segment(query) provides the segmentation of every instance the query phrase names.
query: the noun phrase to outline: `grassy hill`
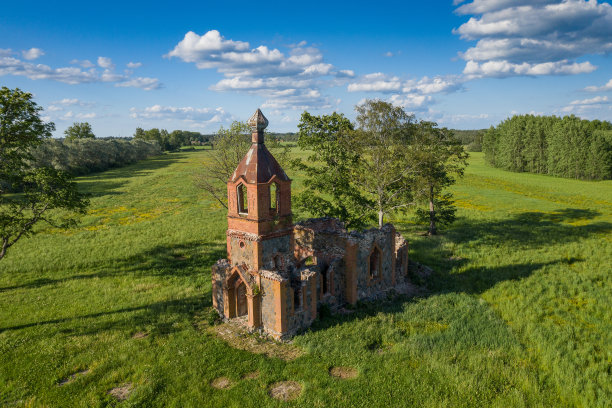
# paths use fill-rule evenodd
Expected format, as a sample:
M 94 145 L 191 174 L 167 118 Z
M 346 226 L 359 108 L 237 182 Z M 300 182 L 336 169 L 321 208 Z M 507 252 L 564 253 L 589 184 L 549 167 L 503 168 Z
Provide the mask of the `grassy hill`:
M 293 341 L 305 354 L 289 361 L 232 348 L 207 330 L 211 303 L 210 266 L 225 255 L 225 211 L 194 187 L 193 176 L 209 151 L 172 153 L 120 169 L 79 178 L 80 187 L 93 195 L 91 208 L 78 227 L 67 231 L 46 228 L 33 238 L 21 240 L 0 263 L 0 406 L 45 406 L 258 407 L 263 406 L 346 407 L 609 406 L 612 395 L 610 376 L 612 369 L 612 182 L 588 182 L 506 172 L 486 166 L 481 154 L 473 154 L 465 177 L 455 187 L 460 220 L 438 238 L 427 238 L 408 216 L 393 221 L 411 243 L 411 258 L 435 268 L 426 297 L 360 306 L 354 313 L 325 318 Z M 298 399 L 285 404 L 269 397 L 270 384 L 284 380 L 297 381 L 303 389 Z M 331 367 L 354 367 L 359 375 L 352 380 L 330 376 Z M 130 391 L 128 399 L 120 402 L 108 392 L 118 386 Z M 234 385 L 226 389 L 215 389 L 210 382 L 224 376 Z M 301 189 L 300 175 L 292 174 L 295 190 Z M 257 378 L 244 377 L 257 370 Z

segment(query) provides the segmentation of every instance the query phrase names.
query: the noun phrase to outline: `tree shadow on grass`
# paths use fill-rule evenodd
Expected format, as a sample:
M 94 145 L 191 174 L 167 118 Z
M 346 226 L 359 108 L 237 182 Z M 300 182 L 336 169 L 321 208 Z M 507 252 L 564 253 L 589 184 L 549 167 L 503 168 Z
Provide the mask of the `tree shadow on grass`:
M 195 314 L 212 305 L 211 295 L 209 289 L 200 296 L 196 296 L 156 302 L 144 305 L 120 308 L 93 313 L 47 320 L 6 327 L 0 327 L 0 333 L 48 325 L 58 325 L 58 332 L 68 335 L 85 335 L 98 334 L 104 331 L 113 330 L 133 332 L 150 327 L 149 334 L 165 335 L 178 330 L 177 324 L 191 319 Z
M 601 213 L 585 209 L 566 208 L 549 213 L 539 212 L 527 212 L 516 214 L 502 220 L 474 220 L 463 218 L 459 219 L 445 235 L 449 241 L 459 244 L 464 244 L 490 246 L 512 246 L 518 249 L 532 249 L 550 245 L 567 243 L 581 240 L 595 234 L 603 234 L 612 232 L 612 224 L 608 222 L 590 222 Z
M 605 222 L 591 222 L 601 213 L 586 209 L 564 208 L 550 213 L 536 212 L 521 213 L 502 220 L 485 220 L 459 219 L 452 228 L 444 232 L 444 237 L 450 244 L 477 246 L 494 250 L 499 247 L 513 248 L 517 250 L 536 249 L 550 245 L 576 242 L 594 235 L 610 233 L 612 224 Z M 501 282 L 525 279 L 540 269 L 555 265 L 571 265 L 585 260 L 578 258 L 563 258 L 548 262 L 529 262 L 491 267 L 483 266 L 467 267 L 469 259 L 455 257 L 449 246 L 442 246 L 441 237 L 429 237 L 410 242 L 411 251 L 419 261 L 433 268 L 434 272 L 423 281 L 428 291 L 422 296 L 427 297 L 447 293 L 481 294 Z M 374 315 L 378 313 L 402 313 L 406 303 L 414 300 L 405 296 L 388 301 L 368 302 L 359 305 L 355 313 L 334 316 L 322 319 L 312 326 L 312 330 L 321 330 L 339 323 Z M 421 280 L 417 276 L 413 280 Z
M 81 191 L 96 196 L 101 196 L 109 194 L 120 194 L 116 192 L 109 192 L 110 189 L 117 189 L 128 182 L 126 181 L 117 181 L 117 179 L 125 179 L 142 176 L 157 170 L 168 166 L 188 156 L 184 153 L 168 153 L 137 162 L 133 164 L 117 168 L 113 168 L 103 171 L 80 176 L 76 180 Z
M 160 245 L 127 258 L 96 266 L 92 273 L 76 274 L 57 279 L 41 278 L 19 285 L 0 288 L 0 293 L 12 290 L 39 288 L 44 286 L 61 284 L 66 282 L 78 280 L 104 278 L 132 274 L 136 277 L 151 276 L 157 277 L 162 276 L 188 277 L 210 272 L 210 267 L 219 259 L 224 257 L 226 253 L 225 245 L 213 243 L 190 242 L 168 246 Z
M 201 295 L 156 302 L 148 304 L 100 311 L 100 312 L 27 323 L 8 327 L 0 327 L 0 332 L 19 330 L 38 326 L 57 325 L 58 332 L 69 335 L 88 335 L 110 330 L 133 332 L 141 330 L 153 335 L 165 335 L 181 329 L 180 323 L 193 320 L 194 316 L 212 305 L 210 288 L 202 289 Z M 0 292 L 12 290 L 38 288 L 50 285 L 58 285 L 69 281 L 115 277 L 131 274 L 135 277 L 196 277 L 209 274 L 211 266 L 220 258 L 224 257 L 226 249 L 224 244 L 191 242 L 167 246 L 157 246 L 139 254 L 101 266 L 92 274 L 77 274 L 59 279 L 38 279 L 22 285 L 0 288 Z

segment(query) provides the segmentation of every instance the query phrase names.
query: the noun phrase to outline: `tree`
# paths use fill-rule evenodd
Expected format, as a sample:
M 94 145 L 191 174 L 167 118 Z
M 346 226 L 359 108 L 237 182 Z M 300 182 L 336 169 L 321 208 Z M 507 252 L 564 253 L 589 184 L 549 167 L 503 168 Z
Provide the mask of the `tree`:
M 67 140 L 86 139 L 95 139 L 95 135 L 92 131 L 91 125 L 87 122 L 78 123 L 80 122 L 75 122 L 64 131 L 65 136 Z
M 228 129 L 220 128 L 213 141 L 214 149 L 209 152 L 211 158 L 203 163 L 203 173 L 197 176 L 195 181 L 197 186 L 202 188 L 223 206 L 227 209 L 227 192 L 226 183 L 233 172 L 250 147 L 251 145 L 250 128 L 245 122 L 234 121 Z
M 42 220 L 57 227 L 66 227 L 76 222 L 73 218 L 57 216 L 52 210 L 57 209 L 80 212 L 84 212 L 89 201 L 79 192 L 76 185 L 68 174 L 48 167 L 34 168 L 28 163 L 32 160 L 30 149 L 40 145 L 45 138 L 49 138 L 55 127 L 53 123 L 44 123 L 39 116 L 40 108 L 32 99 L 32 95 L 18 89 L 12 90 L 3 86 L 0 90 L 0 260 L 4 258 L 9 248 L 22 238 L 33 234 L 33 227 Z
M 437 231 L 437 224 L 443 224 L 452 222 L 456 216 L 451 193 L 444 193 L 444 189 L 455 183 L 455 176 L 462 176 L 468 155 L 465 151 L 460 141 L 454 137 L 453 132 L 445 128 L 438 128 L 436 122 L 420 121 L 417 127 L 410 145 L 409 160 L 414 171 L 413 190 L 414 195 L 417 200 L 424 201 L 428 204 L 428 210 L 418 209 L 416 214 L 420 219 L 429 221 L 429 235 L 435 235 Z
M 401 108 L 380 100 L 367 100 L 362 104 L 356 107 L 358 128 L 355 134 L 353 146 L 360 155 L 360 159 L 355 169 L 355 178 L 358 184 L 365 192 L 369 203 L 365 208 L 377 214 L 379 228 L 383 226 L 384 216 L 395 211 L 404 211 L 413 203 L 412 196 L 412 189 L 413 163 L 408 159 L 409 147 L 414 127 L 414 116 L 407 113 Z
M 350 121 L 343 114 L 334 113 L 330 115 L 314 116 L 304 111 L 299 124 L 298 143 L 300 148 L 311 152 L 307 159 L 308 165 L 298 158 L 292 163 L 292 167 L 302 170 L 307 175 L 304 184 L 307 189 L 297 195 L 294 202 L 296 207 L 317 216 L 335 217 L 344 222 L 347 228 L 358 228 L 363 226 L 373 219 L 373 211 L 363 211 L 367 207 L 372 207 L 372 203 L 368 201 L 360 190 L 353 176 L 353 169 L 359 164 L 360 156 L 354 148 L 352 141 L 354 130 Z

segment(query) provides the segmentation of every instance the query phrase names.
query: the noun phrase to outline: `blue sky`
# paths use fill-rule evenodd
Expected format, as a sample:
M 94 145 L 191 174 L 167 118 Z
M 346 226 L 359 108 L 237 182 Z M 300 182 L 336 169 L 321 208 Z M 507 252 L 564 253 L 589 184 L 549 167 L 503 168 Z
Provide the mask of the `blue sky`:
M 258 106 L 263 110 L 273 131 L 294 131 L 304 109 L 316 115 L 339 111 L 354 119 L 354 106 L 367 98 L 380 98 L 402 106 L 420 119 L 433 120 L 444 126 L 461 129 L 486 128 L 516 113 L 575 115 L 591 119 L 612 120 L 612 7 L 608 2 L 575 0 L 451 0 L 447 1 L 325 2 L 178 2 L 160 5 L 136 1 L 112 2 L 4 2 L 0 16 L 0 85 L 30 91 L 44 109 L 43 116 L 57 124 L 56 137 L 74 122 L 89 121 L 97 136 L 130 136 L 136 127 L 192 130 L 211 133 L 235 120 L 246 120 Z

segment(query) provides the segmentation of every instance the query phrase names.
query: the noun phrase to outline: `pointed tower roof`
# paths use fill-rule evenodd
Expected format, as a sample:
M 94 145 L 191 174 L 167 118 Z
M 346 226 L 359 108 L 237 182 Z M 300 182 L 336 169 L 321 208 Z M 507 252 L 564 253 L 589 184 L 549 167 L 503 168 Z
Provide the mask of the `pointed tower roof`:
M 255 112 L 247 122 L 247 123 L 253 132 L 262 132 L 267 127 L 269 123 L 267 119 L 263 114 L 259 108 Z
M 283 181 L 289 181 L 289 178 L 276 160 L 266 147 L 264 143 L 263 131 L 268 126 L 268 121 L 260 110 L 258 109 L 247 122 L 253 132 L 252 139 L 252 146 L 238 165 L 231 177 L 230 181 L 235 182 L 240 176 L 244 177 L 247 183 L 267 183 L 274 176 Z

